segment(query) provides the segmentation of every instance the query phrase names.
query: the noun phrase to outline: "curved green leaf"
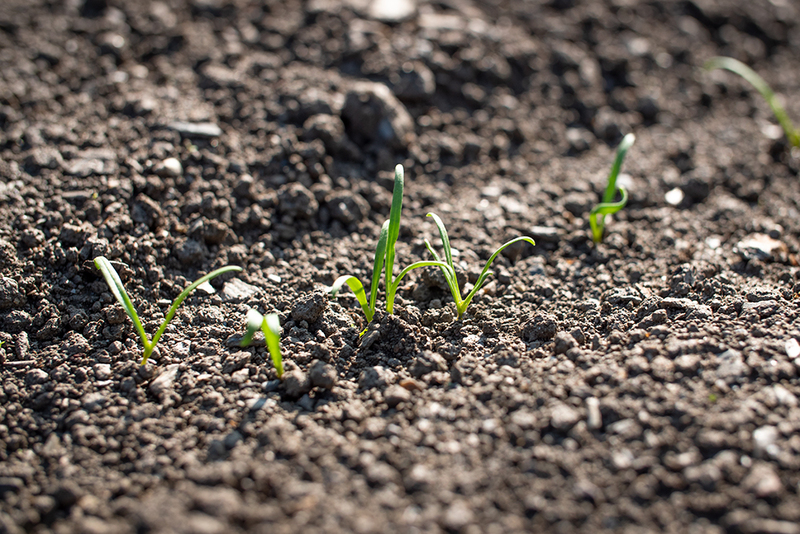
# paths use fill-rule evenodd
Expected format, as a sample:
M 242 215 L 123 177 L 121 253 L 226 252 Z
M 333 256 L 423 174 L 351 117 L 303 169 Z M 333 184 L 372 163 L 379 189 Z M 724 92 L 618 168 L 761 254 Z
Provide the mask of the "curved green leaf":
M 285 372 L 282 364 L 282 358 L 280 346 L 280 339 L 281 327 L 279 318 L 277 314 L 271 313 L 266 316 L 262 324 L 262 328 L 264 333 L 267 346 L 278 377 L 281 378 Z
M 601 243 L 604 231 L 604 220 L 605 216 L 618 212 L 627 204 L 628 198 L 628 194 L 625 188 L 621 187 L 619 189 L 622 196 L 621 201 L 614 203 L 601 203 L 591 210 L 589 218 L 594 243 Z
M 427 266 L 449 267 L 446 263 L 439 261 L 420 261 L 412 264 L 403 269 L 396 279 L 389 285 L 387 285 L 387 311 L 389 314 L 393 313 L 393 305 L 396 293 L 396 292 L 403 277 L 411 271 L 415 269 Z
M 151 346 L 137 312 L 130 299 L 117 272 L 106 257 L 101 256 L 94 259 L 94 264 L 102 274 L 113 295 L 122 306 L 133 323 L 142 341 L 145 350 Z
M 463 302 L 459 317 L 465 312 L 471 301 L 485 282 L 485 281 L 492 273 L 489 269 L 496 258 L 504 249 L 518 242 L 523 241 L 527 242 L 534 246 L 535 246 L 535 242 L 531 237 L 525 236 L 521 236 L 508 241 L 496 250 L 486 263 L 475 285 Z
M 724 69 L 739 75 L 752 85 L 761 95 L 769 105 L 791 144 L 796 147 L 800 147 L 800 130 L 796 129 L 772 90 L 765 80 L 747 65 L 731 57 L 714 57 L 705 63 L 706 70 Z
M 372 322 L 373 311 L 367 301 L 365 291 L 361 282 L 355 277 L 351 275 L 343 275 L 336 279 L 331 288 L 329 293 L 331 297 L 335 297 L 346 283 L 353 292 L 362 308 L 368 322 Z
M 445 260 L 452 269 L 454 270 L 451 247 L 449 237 L 445 226 L 441 219 L 434 213 L 431 212 L 426 215 L 433 219 L 438 229 L 442 242 L 445 255 Z

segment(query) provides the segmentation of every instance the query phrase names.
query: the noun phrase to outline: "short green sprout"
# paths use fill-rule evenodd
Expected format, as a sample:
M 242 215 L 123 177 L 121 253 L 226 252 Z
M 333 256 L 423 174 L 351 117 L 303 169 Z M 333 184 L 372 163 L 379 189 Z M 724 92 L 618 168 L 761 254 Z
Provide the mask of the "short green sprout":
M 593 241 L 596 243 L 601 243 L 603 237 L 605 224 L 605 216 L 618 212 L 627 204 L 628 198 L 628 194 L 624 187 L 617 187 L 616 183 L 622 164 L 627 152 L 634 142 L 636 137 L 632 134 L 627 134 L 620 143 L 617 149 L 615 159 L 608 177 L 607 186 L 602 202 L 594 207 L 590 212 L 589 219 Z M 617 188 L 621 194 L 621 200 L 617 202 L 613 202 L 616 195 Z
M 392 202 L 389 219 L 383 223 L 375 253 L 373 265 L 373 270 L 369 302 L 366 295 L 363 285 L 359 279 L 351 275 L 343 275 L 336 279 L 330 289 L 330 295 L 334 298 L 345 284 L 351 288 L 360 304 L 368 322 L 372 321 L 376 308 L 376 300 L 381 273 L 385 266 L 386 280 L 386 313 L 393 313 L 394 302 L 401 279 L 413 269 L 432 265 L 441 266 L 439 262 L 424 261 L 416 262 L 403 269 L 397 277 L 393 278 L 393 270 L 395 258 L 395 246 L 399 236 L 404 188 L 404 171 L 403 166 L 398 164 L 395 169 L 395 173 Z
M 256 332 L 261 329 L 265 337 L 265 341 L 278 377 L 281 378 L 284 373 L 280 344 L 280 339 L 281 327 L 279 318 L 277 314 L 273 313 L 263 316 L 254 309 L 250 309 L 247 314 L 246 319 L 246 333 L 240 344 L 243 348 L 247 346 L 251 343 Z
M 241 271 L 241 267 L 233 266 L 226 266 L 207 274 L 194 282 L 183 291 L 173 302 L 164 320 L 151 341 L 147 336 L 139 317 L 125 289 L 117 272 L 107 258 L 101 256 L 94 259 L 95 266 L 100 270 L 116 300 L 121 304 L 130 318 L 140 336 L 144 349 L 143 358 L 140 365 L 144 367 L 169 323 L 173 318 L 178 308 L 191 292 L 204 283 L 227 272 Z
M 534 240 L 527 236 L 518 237 L 509 241 L 496 250 L 486 263 L 475 285 L 466 297 L 462 299 L 461 292 L 452 258 L 452 253 L 448 233 L 442 220 L 435 213 L 428 213 L 427 217 L 432 217 L 439 231 L 443 246 L 445 257 L 444 263 L 426 238 L 425 245 L 436 261 L 434 263 L 438 265 L 443 273 L 456 305 L 457 313 L 457 319 L 460 320 L 474 297 L 483 285 L 488 277 L 494 273 L 488 270 L 492 263 L 504 249 L 520 241 L 525 241 L 535 246 Z
M 762 77 L 745 64 L 733 58 L 727 57 L 714 57 L 705 63 L 706 70 L 723 69 L 728 70 L 742 77 L 748 82 L 761 94 L 772 110 L 774 114 L 784 131 L 791 145 L 795 147 L 800 147 L 800 130 L 796 129 L 772 90 Z

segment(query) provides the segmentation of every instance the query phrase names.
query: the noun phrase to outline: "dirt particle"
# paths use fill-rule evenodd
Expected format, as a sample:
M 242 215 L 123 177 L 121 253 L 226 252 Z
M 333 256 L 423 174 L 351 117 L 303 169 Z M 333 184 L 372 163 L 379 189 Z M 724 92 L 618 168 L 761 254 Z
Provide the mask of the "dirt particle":
M 520 332 L 521 337 L 526 341 L 545 341 L 553 339 L 557 332 L 557 322 L 554 316 L 548 314 L 538 313 L 523 325 Z

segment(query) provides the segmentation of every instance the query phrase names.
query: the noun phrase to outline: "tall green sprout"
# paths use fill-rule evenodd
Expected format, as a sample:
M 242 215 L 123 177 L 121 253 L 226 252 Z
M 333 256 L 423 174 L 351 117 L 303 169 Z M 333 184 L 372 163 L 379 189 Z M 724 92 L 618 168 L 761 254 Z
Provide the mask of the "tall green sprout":
M 601 203 L 595 206 L 590 212 L 589 219 L 593 241 L 596 243 L 601 243 L 603 237 L 605 224 L 605 216 L 618 212 L 627 204 L 628 198 L 628 194 L 624 187 L 617 187 L 616 182 L 624 159 L 629 149 L 633 144 L 636 137 L 632 134 L 627 134 L 620 143 L 617 149 L 615 159 L 608 177 L 607 186 Z M 621 195 L 621 200 L 617 202 L 613 202 L 618 189 Z
M 776 118 L 783 129 L 791 145 L 795 147 L 800 147 L 800 130 L 796 129 L 772 90 L 762 77 L 745 64 L 733 58 L 727 57 L 715 57 L 706 62 L 705 67 L 707 70 L 724 69 L 739 75 L 752 85 L 762 96 L 771 108 Z
M 382 271 L 385 271 L 386 303 L 386 313 L 393 313 L 394 302 L 400 282 L 404 276 L 414 269 L 427 266 L 439 266 L 446 265 L 441 262 L 433 261 L 422 261 L 416 262 L 403 269 L 398 276 L 394 278 L 393 271 L 396 256 L 395 247 L 399 237 L 404 189 L 404 171 L 403 166 L 398 164 L 395 169 L 392 202 L 389 219 L 383 223 L 376 248 L 373 263 L 373 271 L 370 289 L 370 295 L 368 301 L 363 285 L 359 279 L 352 275 L 343 275 L 336 279 L 330 290 L 330 295 L 334 298 L 345 284 L 353 291 L 361 307 L 368 322 L 372 321 L 375 312 L 378 287 Z
M 504 249 L 520 241 L 525 241 L 535 246 L 534 240 L 527 236 L 518 237 L 509 241 L 497 249 L 486 263 L 475 285 L 465 298 L 462 298 L 461 290 L 458 284 L 457 276 L 452 258 L 452 252 L 448 233 L 442 220 L 435 213 L 428 213 L 427 217 L 432 217 L 439 231 L 446 260 L 442 261 L 426 238 L 425 243 L 426 247 L 439 265 L 454 299 L 457 311 L 457 319 L 460 320 L 474 297 L 483 285 L 488 277 L 493 274 L 489 269 L 492 263 Z
M 187 298 L 189 294 L 202 284 L 216 277 L 228 272 L 242 271 L 241 267 L 233 266 L 226 266 L 211 272 L 197 280 L 181 292 L 173 302 L 163 322 L 151 340 L 147 336 L 137 312 L 128 295 L 117 272 L 107 258 L 101 256 L 94 259 L 95 266 L 99 269 L 115 298 L 122 306 L 133 323 L 141 339 L 144 349 L 141 365 L 144 366 L 151 355 L 161 337 L 183 301 Z

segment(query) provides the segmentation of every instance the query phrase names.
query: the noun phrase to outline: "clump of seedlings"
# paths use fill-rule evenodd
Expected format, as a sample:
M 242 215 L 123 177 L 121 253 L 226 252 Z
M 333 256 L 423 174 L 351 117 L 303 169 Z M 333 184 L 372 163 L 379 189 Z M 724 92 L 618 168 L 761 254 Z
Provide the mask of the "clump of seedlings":
M 375 312 L 377 295 L 381 273 L 385 268 L 386 310 L 389 314 L 393 313 L 393 305 L 400 282 L 404 276 L 414 269 L 427 266 L 444 266 L 443 262 L 435 261 L 420 261 L 412 264 L 403 269 L 397 277 L 393 277 L 393 270 L 395 258 L 395 247 L 399 236 L 404 188 L 404 171 L 403 166 L 398 164 L 395 169 L 392 202 L 389 219 L 383 223 L 376 248 L 373 264 L 373 271 L 368 302 L 363 284 L 358 278 L 352 275 L 343 275 L 336 279 L 330 289 L 330 295 L 334 298 L 345 284 L 353 291 L 365 315 L 367 322 L 371 322 Z
M 772 110 L 776 118 L 783 129 L 791 145 L 795 147 L 800 147 L 800 130 L 796 129 L 783 108 L 775 94 L 763 78 L 745 64 L 733 58 L 727 57 L 715 57 L 706 62 L 705 67 L 707 70 L 724 69 L 739 75 L 752 85 L 762 96 Z
M 509 241 L 497 249 L 488 260 L 474 286 L 465 298 L 462 298 L 462 293 L 458 283 L 457 276 L 452 257 L 452 251 L 447 231 L 441 219 L 435 213 L 428 213 L 427 217 L 432 217 L 438 229 L 442 242 L 445 258 L 444 263 L 426 238 L 425 245 L 438 264 L 444 276 L 455 302 L 457 313 L 457 320 L 461 319 L 474 297 L 481 288 L 489 276 L 493 274 L 489 269 L 492 263 L 503 250 L 516 243 L 523 241 L 535 246 L 534 240 L 527 236 L 518 237 Z
M 243 270 L 237 266 L 226 266 L 207 274 L 194 282 L 181 292 L 173 302 L 164 320 L 152 339 L 148 338 L 137 312 L 128 295 L 116 270 L 107 258 L 101 256 L 94 259 L 95 266 L 99 269 L 115 298 L 122 306 L 133 323 L 140 336 L 144 348 L 143 357 L 140 365 L 144 366 L 147 362 L 161 337 L 183 301 L 200 285 L 223 274 Z
M 268 314 L 265 317 L 255 310 L 250 308 L 246 316 L 246 333 L 240 344 L 243 348 L 250 345 L 256 332 L 260 330 L 264 333 L 265 341 L 278 377 L 279 378 L 283 377 L 284 371 L 280 346 L 280 339 L 281 327 L 278 315 L 274 313 Z
M 605 227 L 605 216 L 618 212 L 627 204 L 628 198 L 628 194 L 624 187 L 617 187 L 616 183 L 622 164 L 627 152 L 634 142 L 636 137 L 632 134 L 627 134 L 618 145 L 615 159 L 608 177 L 607 186 L 601 203 L 595 206 L 591 211 L 589 215 L 589 220 L 592 234 L 592 238 L 595 243 L 599 243 L 602 241 Z M 622 198 L 618 202 L 614 202 L 618 189 Z

